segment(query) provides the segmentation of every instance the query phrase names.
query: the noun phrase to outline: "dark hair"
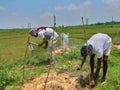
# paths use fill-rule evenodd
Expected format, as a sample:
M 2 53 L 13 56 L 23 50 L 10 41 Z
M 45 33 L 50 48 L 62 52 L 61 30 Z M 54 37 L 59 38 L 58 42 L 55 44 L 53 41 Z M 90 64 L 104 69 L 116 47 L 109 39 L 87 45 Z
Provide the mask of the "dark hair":
M 89 55 L 87 54 L 92 55 L 93 48 L 92 45 L 87 45 L 89 46 L 82 46 L 82 47 L 80 51 L 81 56 L 86 56 Z
M 82 46 L 81 50 L 80 51 L 81 56 L 87 56 L 87 46 Z

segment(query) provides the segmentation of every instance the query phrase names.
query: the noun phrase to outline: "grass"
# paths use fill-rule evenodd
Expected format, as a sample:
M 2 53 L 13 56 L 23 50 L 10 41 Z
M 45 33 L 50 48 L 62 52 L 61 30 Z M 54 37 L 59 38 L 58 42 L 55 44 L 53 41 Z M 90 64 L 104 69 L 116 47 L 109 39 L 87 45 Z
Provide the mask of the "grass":
M 4 90 L 7 85 L 9 85 L 13 86 L 11 90 L 17 90 L 21 84 L 22 82 L 23 63 L 24 61 L 26 62 L 25 71 L 25 82 L 34 78 L 38 76 L 42 73 L 47 72 L 47 70 L 46 65 L 49 64 L 48 55 L 47 50 L 34 46 L 35 50 L 33 54 L 32 55 L 30 51 L 28 51 L 26 59 L 24 56 L 25 54 L 26 44 L 28 36 L 28 30 L 26 29 L 22 30 L 1 30 L 0 33 L 0 80 L 0 90 Z M 73 77 L 77 77 L 81 74 L 87 74 L 90 72 L 88 68 L 89 64 L 89 60 L 87 58 L 87 60 L 81 71 L 75 71 L 75 67 L 77 66 L 81 59 L 80 55 L 79 54 L 80 47 L 83 45 L 86 40 L 87 37 L 87 39 L 90 38 L 94 33 L 101 32 L 106 33 L 112 37 L 113 41 L 113 43 L 120 43 L 120 25 L 104 25 L 100 26 L 86 26 L 85 28 L 87 33 L 86 35 L 88 36 L 84 37 L 83 27 L 81 26 L 73 26 L 65 27 L 64 30 L 65 33 L 69 32 L 69 45 L 75 48 L 71 51 L 73 52 L 67 52 L 60 56 L 56 56 L 54 70 L 58 73 L 60 73 L 61 69 L 63 69 L 67 70 L 70 76 Z M 107 84 L 103 85 L 100 82 L 102 74 L 102 69 L 101 69 L 99 77 L 98 77 L 96 86 L 97 90 L 116 90 L 120 89 L 120 72 L 119 74 L 120 64 L 120 50 L 115 49 L 117 48 L 112 48 L 112 50 L 111 54 L 109 58 L 109 61 L 107 77 Z M 42 39 L 38 38 L 30 37 L 31 41 L 33 41 L 37 43 L 40 43 Z M 55 29 L 60 35 L 61 31 L 61 28 L 57 28 Z M 60 47 L 60 37 L 57 44 L 57 47 Z M 88 81 L 85 82 L 88 83 Z

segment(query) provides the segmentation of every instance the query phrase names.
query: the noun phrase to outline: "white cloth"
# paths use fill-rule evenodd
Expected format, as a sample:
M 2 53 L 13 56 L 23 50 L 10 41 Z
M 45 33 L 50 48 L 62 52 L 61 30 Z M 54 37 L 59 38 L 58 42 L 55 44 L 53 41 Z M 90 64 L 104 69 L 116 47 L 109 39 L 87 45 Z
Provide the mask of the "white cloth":
M 85 44 L 90 45 L 90 43 L 93 47 L 93 53 L 98 55 L 96 56 L 99 58 L 100 58 L 104 55 L 103 54 L 109 55 L 110 51 L 110 50 L 112 43 L 112 39 L 107 35 L 102 33 L 98 33 L 94 35 L 87 41 L 87 43 Z M 109 51 L 109 52 L 105 52 L 108 51 Z
M 51 39 L 56 40 L 58 36 L 58 34 L 51 28 L 46 28 L 46 30 L 42 30 L 38 32 L 38 36 L 42 37 L 40 38 L 45 38 L 44 33 L 47 33 L 45 32 L 50 33 L 51 33 L 51 38 L 48 40 L 53 40 Z
M 61 47 L 63 51 L 66 51 L 68 48 L 68 35 L 70 34 L 65 34 L 63 31 L 61 34 Z

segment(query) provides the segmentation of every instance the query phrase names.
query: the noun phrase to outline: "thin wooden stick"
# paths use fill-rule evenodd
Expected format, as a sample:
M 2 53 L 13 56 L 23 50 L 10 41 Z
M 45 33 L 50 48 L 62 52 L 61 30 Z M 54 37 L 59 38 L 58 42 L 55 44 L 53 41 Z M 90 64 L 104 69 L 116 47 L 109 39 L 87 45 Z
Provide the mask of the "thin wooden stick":
M 84 33 L 85 41 L 87 41 L 86 34 L 86 32 L 84 22 L 83 17 L 81 17 L 83 26 Z
M 23 72 L 22 84 L 24 83 L 24 78 L 25 70 L 26 58 L 28 49 L 28 45 L 30 38 L 30 36 L 28 36 L 26 48 L 24 57 L 23 66 L 23 70 L 22 74 Z
M 52 38 L 52 48 L 51 46 L 52 49 L 50 53 L 50 65 L 48 71 L 47 76 L 45 81 L 44 90 L 46 90 L 46 86 L 47 82 L 50 72 L 52 66 L 53 60 L 53 52 L 52 54 L 53 50 L 53 40 L 54 38 Z M 54 32 L 56 23 L 55 19 L 55 15 L 54 17 L 54 24 L 53 37 L 54 37 Z
M 84 21 L 83 17 L 81 17 L 83 25 L 84 33 L 85 41 L 87 45 L 88 46 L 87 41 L 86 32 L 85 28 Z M 90 74 L 89 76 L 89 90 L 90 88 Z M 89 67 L 89 75 L 90 73 L 90 65 Z M 87 55 L 88 53 L 88 47 L 87 48 Z

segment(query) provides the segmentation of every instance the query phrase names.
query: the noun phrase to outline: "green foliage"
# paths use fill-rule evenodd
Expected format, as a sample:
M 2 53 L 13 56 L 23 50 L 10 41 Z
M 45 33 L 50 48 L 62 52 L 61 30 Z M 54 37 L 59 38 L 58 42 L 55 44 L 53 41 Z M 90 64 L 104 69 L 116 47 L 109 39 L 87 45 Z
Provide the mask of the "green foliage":
M 20 77 L 17 73 L 17 71 L 9 70 L 10 68 L 9 69 L 6 65 L 5 67 L 1 65 L 0 66 L 0 90 L 4 90 L 7 85 L 19 84 L 20 78 Z
M 80 52 L 77 52 L 73 51 L 71 52 L 66 52 L 63 54 L 63 58 L 67 60 L 71 60 L 78 59 L 79 61 L 80 57 Z
M 120 31 L 114 36 L 113 41 L 113 43 L 118 44 L 120 44 Z
M 30 80 L 34 78 L 42 73 L 47 72 L 48 68 L 46 68 L 46 65 L 49 64 L 49 59 L 48 61 L 49 54 L 45 52 L 47 52 L 47 50 L 34 46 L 34 51 L 32 54 L 29 50 L 27 53 L 27 54 L 26 58 L 24 55 L 25 55 L 26 44 L 27 45 L 28 30 L 27 29 L 25 30 L 0 30 L 0 64 L 0 90 L 4 90 L 7 85 L 15 86 L 19 86 L 22 82 L 23 74 L 23 66 L 25 62 L 24 76 L 25 74 L 24 79 L 25 81 Z M 67 33 L 69 32 L 69 46 L 73 47 L 72 51 L 70 52 L 66 52 L 63 54 L 59 56 L 56 56 L 55 59 L 54 63 L 55 63 L 54 69 L 57 73 L 66 72 L 70 74 L 70 76 L 77 77 L 81 74 L 84 75 L 89 74 L 89 60 L 87 59 L 81 71 L 76 71 L 75 69 L 81 61 L 80 50 L 81 46 L 85 43 L 85 41 L 89 38 L 95 33 L 102 32 L 102 33 L 106 33 L 112 37 L 113 41 L 113 43 L 119 43 L 120 41 L 120 25 L 114 26 L 114 24 L 111 28 L 111 25 L 95 25 L 91 26 L 85 26 L 86 34 L 86 38 L 83 30 L 83 26 L 72 26 L 66 27 L 64 28 L 64 32 Z M 97 80 L 96 86 L 97 90 L 119 90 L 120 88 L 120 75 L 119 71 L 120 67 L 120 51 L 114 48 L 112 48 L 112 50 L 111 54 L 109 58 L 108 70 L 107 77 L 107 84 L 103 85 L 102 85 L 100 81 L 101 81 L 102 74 L 102 70 L 101 68 L 100 74 Z M 42 39 L 38 38 L 31 37 L 30 40 L 37 43 L 40 43 Z M 61 30 L 61 28 L 57 27 L 56 30 L 59 34 L 60 37 Z M 60 38 L 58 40 L 57 47 L 60 47 Z M 88 80 L 84 81 L 82 82 L 85 82 L 88 86 Z

